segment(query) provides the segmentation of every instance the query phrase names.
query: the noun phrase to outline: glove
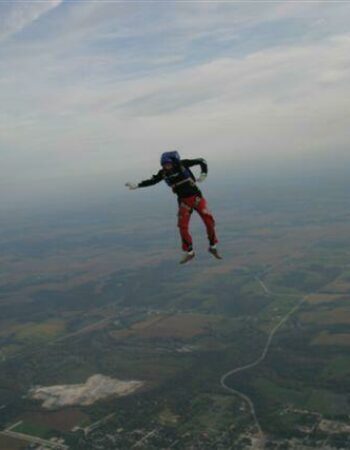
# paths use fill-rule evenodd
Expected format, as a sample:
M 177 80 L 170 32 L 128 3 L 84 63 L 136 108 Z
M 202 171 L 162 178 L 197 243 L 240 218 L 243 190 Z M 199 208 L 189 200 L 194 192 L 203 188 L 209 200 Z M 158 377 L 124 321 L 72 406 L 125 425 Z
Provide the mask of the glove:
M 125 186 L 129 188 L 129 190 L 134 190 L 138 188 L 138 184 L 133 183 L 129 182 L 125 183 Z
M 206 173 L 201 173 L 201 174 L 197 180 L 196 181 L 200 183 L 201 182 L 202 182 L 206 179 L 207 175 Z

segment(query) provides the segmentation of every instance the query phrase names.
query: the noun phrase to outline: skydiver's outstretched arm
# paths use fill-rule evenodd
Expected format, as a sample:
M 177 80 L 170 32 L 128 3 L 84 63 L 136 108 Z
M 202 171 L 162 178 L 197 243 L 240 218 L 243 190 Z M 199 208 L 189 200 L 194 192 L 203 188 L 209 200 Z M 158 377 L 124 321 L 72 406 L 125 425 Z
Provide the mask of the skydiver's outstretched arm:
M 161 169 L 157 174 L 153 175 L 150 179 L 145 180 L 137 184 L 128 182 L 128 183 L 124 184 L 132 190 L 133 190 L 138 188 L 151 186 L 156 184 L 163 180 L 163 172 Z
M 146 187 L 154 185 L 158 183 L 163 180 L 163 171 L 161 170 L 156 174 L 154 175 L 149 179 L 143 181 L 138 184 L 138 187 Z

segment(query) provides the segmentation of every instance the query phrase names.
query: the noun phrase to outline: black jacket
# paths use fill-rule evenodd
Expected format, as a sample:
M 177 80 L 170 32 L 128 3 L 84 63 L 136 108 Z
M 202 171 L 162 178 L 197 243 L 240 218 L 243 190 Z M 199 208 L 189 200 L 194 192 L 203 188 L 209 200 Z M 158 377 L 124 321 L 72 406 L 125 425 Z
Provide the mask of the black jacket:
M 208 170 L 207 164 L 205 160 L 201 158 L 196 159 L 183 159 L 179 161 L 174 161 L 173 168 L 171 171 L 166 171 L 162 169 L 156 174 L 149 179 L 143 181 L 138 184 L 138 187 L 146 187 L 154 185 L 163 180 L 170 186 L 175 194 L 180 198 L 186 198 L 195 195 L 202 196 L 201 192 L 197 187 L 195 178 L 190 168 L 191 166 L 200 165 L 201 169 L 201 173 L 207 174 Z

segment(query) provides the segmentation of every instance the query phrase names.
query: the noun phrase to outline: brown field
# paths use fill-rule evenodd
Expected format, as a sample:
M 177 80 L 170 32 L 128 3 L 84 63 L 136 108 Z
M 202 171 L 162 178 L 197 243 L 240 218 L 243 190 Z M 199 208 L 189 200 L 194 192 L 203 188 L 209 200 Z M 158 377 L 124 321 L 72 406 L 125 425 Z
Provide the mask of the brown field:
M 336 294 L 345 294 L 350 293 L 350 283 L 344 280 L 339 279 L 335 281 L 327 286 L 327 291 L 333 292 Z
M 341 295 L 333 294 L 312 294 L 308 296 L 307 301 L 308 303 L 315 304 L 319 304 L 331 302 L 335 301 L 341 298 L 342 297 Z
M 7 357 L 21 350 L 22 347 L 24 346 L 11 344 L 10 345 L 6 345 L 1 347 L 0 354 L 2 356 Z
M 319 311 L 311 312 L 307 312 L 300 315 L 300 319 L 305 323 L 314 323 L 327 325 L 336 324 L 350 324 L 350 308 L 337 308 L 330 311 L 325 311 L 317 312 Z
M 28 443 L 23 441 L 2 435 L 0 435 L 0 450 L 21 450 L 25 449 L 28 445 Z
M 27 413 L 23 414 L 20 418 L 23 422 L 36 426 L 42 426 L 46 427 L 50 429 L 57 430 L 63 432 L 68 432 L 76 426 L 80 425 L 89 421 L 89 417 L 78 409 L 72 408 L 68 408 L 61 411 L 47 411 L 44 413 L 37 412 Z
M 16 332 L 16 326 L 18 329 L 18 326 L 13 323 L 7 322 L 5 321 L 1 321 L 0 328 L 0 337 L 6 337 Z
M 180 416 L 171 411 L 167 406 L 159 415 L 159 420 L 161 424 L 166 426 L 167 425 L 173 426 L 177 424 L 180 418 Z
M 6 329 L 2 330 L 1 335 L 5 336 L 13 334 L 18 342 L 32 340 L 36 340 L 40 341 L 56 337 L 64 331 L 65 327 L 64 321 L 58 320 L 49 320 L 49 321 L 40 323 L 30 322 L 23 324 L 10 325 Z
M 157 315 L 136 324 L 129 328 L 131 329 L 112 332 L 111 335 L 116 338 L 137 337 L 149 339 L 160 338 L 189 339 L 199 335 L 206 334 L 211 331 L 212 327 L 218 324 L 222 319 L 218 317 L 196 314 L 180 314 L 176 315 Z
M 341 333 L 337 334 L 330 334 L 326 332 L 323 332 L 318 335 L 312 342 L 313 345 L 327 345 L 346 346 L 344 347 L 350 346 L 350 334 Z

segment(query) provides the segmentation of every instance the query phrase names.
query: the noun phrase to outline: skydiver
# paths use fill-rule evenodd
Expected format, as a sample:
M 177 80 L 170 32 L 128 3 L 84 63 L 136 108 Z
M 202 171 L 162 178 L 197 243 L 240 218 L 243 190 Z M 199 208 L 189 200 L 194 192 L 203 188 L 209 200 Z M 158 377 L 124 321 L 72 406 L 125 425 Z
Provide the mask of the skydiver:
M 206 179 L 208 170 L 207 164 L 205 160 L 201 158 L 195 159 L 181 159 L 177 151 L 162 153 L 160 161 L 162 168 L 152 177 L 137 184 L 129 182 L 125 184 L 130 190 L 154 185 L 163 180 L 172 188 L 173 192 L 177 195 L 179 207 L 178 214 L 178 226 L 182 242 L 182 248 L 184 254 L 179 264 L 187 263 L 195 257 L 191 235 L 189 231 L 189 224 L 193 209 L 199 214 L 205 225 L 209 242 L 209 247 L 208 251 L 217 259 L 222 259 L 218 252 L 216 245 L 218 241 L 215 230 L 215 221 L 213 216 L 207 207 L 207 203 L 196 183 L 202 182 Z M 199 165 L 201 169 L 201 174 L 197 180 L 189 167 Z

